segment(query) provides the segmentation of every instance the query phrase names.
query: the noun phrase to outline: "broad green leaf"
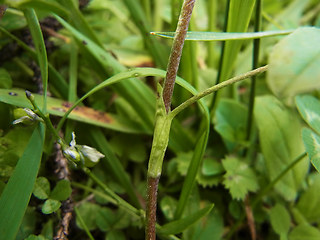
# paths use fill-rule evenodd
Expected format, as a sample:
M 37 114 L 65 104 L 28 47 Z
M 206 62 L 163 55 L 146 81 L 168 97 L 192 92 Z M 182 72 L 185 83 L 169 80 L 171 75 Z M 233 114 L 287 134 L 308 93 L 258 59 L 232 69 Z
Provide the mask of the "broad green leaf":
M 278 203 L 270 210 L 269 214 L 270 216 L 270 221 L 273 229 L 277 234 L 282 235 L 287 235 L 287 234 L 289 231 L 291 223 L 291 220 L 290 215 L 287 210 L 284 206 Z
M 297 96 L 295 99 L 297 107 L 302 117 L 308 124 L 311 127 L 319 134 L 320 134 L 320 101 L 314 97 L 309 95 L 304 95 L 306 96 Z
M 320 75 L 320 71 L 318 67 L 320 63 L 320 48 L 319 44 L 320 38 L 320 29 L 312 27 L 304 27 L 298 29 L 288 36 L 284 38 L 273 48 L 269 58 L 269 68 L 267 76 L 267 82 L 269 87 L 274 94 L 280 98 L 286 100 L 290 103 L 292 100 L 291 98 L 300 93 L 310 92 L 320 88 L 320 83 L 319 79 Z
M 12 87 L 12 80 L 10 75 L 7 71 L 6 69 L 2 68 L 0 68 L 0 88 L 3 88 L 8 89 Z
M 302 193 L 296 206 L 307 220 L 311 223 L 316 223 L 320 221 L 319 217 L 320 215 L 320 207 L 319 209 L 320 201 L 320 176 L 317 172 L 312 180 L 312 182 L 305 191 L 305 192 Z
M 41 124 L 36 127 L 26 148 L 22 156 L 19 160 L 14 171 L 1 196 L 0 201 L 0 236 L 4 239 L 8 240 L 15 239 L 19 226 L 20 225 L 28 204 L 34 185 L 40 164 L 44 139 L 44 125 Z
M 304 224 L 300 225 L 299 225 L 292 230 L 289 235 L 289 240 L 319 240 L 320 238 L 320 230 L 317 228 L 310 225 Z
M 50 194 L 49 197 L 51 199 L 62 201 L 66 200 L 70 195 L 72 191 L 70 184 L 71 183 L 67 180 L 60 180 L 56 185 Z
M 73 110 L 69 117 L 70 119 L 106 128 L 111 129 L 118 131 L 132 133 L 141 133 L 146 132 L 138 124 L 127 119 L 124 119 L 116 115 L 108 113 L 104 113 L 87 107 L 79 106 Z M 16 89 L 12 90 L 4 89 L 0 89 L 0 101 L 5 103 L 20 107 L 32 108 L 32 106 L 28 100 L 25 95 L 25 91 Z M 59 116 L 63 116 L 65 113 L 72 105 L 71 103 L 55 98 L 47 97 L 47 107 L 48 113 L 54 115 Z M 43 106 L 42 96 L 37 94 L 33 94 L 36 102 L 40 108 Z
M 320 172 L 320 136 L 311 130 L 307 128 L 303 128 L 302 133 L 302 137 L 305 148 L 311 162 L 318 172 Z
M 215 130 L 220 134 L 223 140 L 229 151 L 232 151 L 240 142 L 240 144 L 244 142 L 246 137 L 247 112 L 247 108 L 238 102 L 234 100 L 230 99 L 221 99 L 218 104 L 217 109 L 215 114 L 214 125 Z
M 161 229 L 158 230 L 159 233 L 165 235 L 176 234 L 182 232 L 190 226 L 198 221 L 203 217 L 209 213 L 212 209 L 214 205 L 212 204 L 211 204 L 200 210 L 192 214 L 191 214 L 184 218 L 174 221 L 171 222 L 162 226 Z
M 26 210 L 18 232 L 15 239 L 24 239 L 26 238 L 35 231 L 37 223 L 37 219 L 39 218 L 39 213 L 35 211 L 35 207 L 27 207 L 27 210 Z
M 249 191 L 253 192 L 257 191 L 259 187 L 257 182 L 258 180 L 256 176 L 254 171 L 244 162 L 236 158 L 232 157 L 228 157 L 221 162 L 226 171 L 223 183 L 227 189 L 229 189 L 231 195 L 233 199 L 243 200 Z
M 47 178 L 43 177 L 40 177 L 36 180 L 33 191 L 33 195 L 39 199 L 41 199 L 43 200 L 48 198 L 50 193 L 50 184 Z
M 264 157 L 270 180 L 274 180 L 285 168 L 304 152 L 304 149 L 300 133 L 301 133 L 301 127 L 299 119 L 295 113 L 286 107 L 278 100 L 272 96 L 257 97 L 254 112 L 256 122 L 259 132 L 259 136 L 262 152 Z M 303 160 L 290 170 L 275 186 L 276 190 L 287 200 L 291 200 L 295 199 L 297 193 L 308 170 L 309 166 L 308 161 Z
M 253 32 L 243 32 L 245 33 L 239 32 L 198 32 L 188 31 L 185 40 L 194 41 L 219 41 L 240 40 L 244 40 L 261 38 L 268 37 L 283 35 L 286 35 L 291 33 L 295 30 L 277 30 L 279 31 L 275 31 Z M 154 35 L 166 38 L 174 38 L 175 34 L 175 32 L 151 32 L 152 35 Z
M 46 214 L 50 214 L 57 211 L 60 207 L 61 206 L 61 202 L 57 200 L 51 199 L 47 199 L 44 203 L 42 207 L 42 213 Z

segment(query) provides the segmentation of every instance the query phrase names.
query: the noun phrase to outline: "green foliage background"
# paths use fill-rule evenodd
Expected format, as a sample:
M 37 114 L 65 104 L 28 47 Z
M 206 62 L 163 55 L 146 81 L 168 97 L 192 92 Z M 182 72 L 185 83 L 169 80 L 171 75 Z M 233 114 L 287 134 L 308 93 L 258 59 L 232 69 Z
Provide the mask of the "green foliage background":
M 53 239 L 64 213 L 66 200 L 71 196 L 74 207 L 73 218 L 70 223 L 69 239 L 144 239 L 143 209 L 145 205 L 147 162 L 151 146 L 157 95 L 157 82 L 164 78 L 172 40 L 151 35 L 150 32 L 161 32 L 168 37 L 175 29 L 182 0 L 91 0 L 88 4 L 72 0 L 16 0 L 0 2 L 8 8 L 0 20 L 0 193 L 0 239 Z M 166 239 L 254 239 L 253 230 L 259 239 L 320 239 L 320 178 L 316 170 L 320 170 L 320 80 L 320 3 L 316 0 L 261 1 L 261 12 L 258 7 L 259 0 L 197 0 L 189 29 L 196 32 L 185 45 L 173 98 L 173 109 L 193 95 L 229 78 L 250 71 L 255 66 L 269 65 L 268 73 L 232 85 L 204 98 L 198 105 L 193 105 L 179 114 L 173 122 L 159 186 L 158 201 L 158 238 Z M 53 145 L 52 137 L 43 124 L 28 126 L 12 126 L 14 108 L 20 107 L 33 108 L 23 93 L 26 88 L 33 93 L 40 108 L 49 113 L 55 125 L 73 103 L 86 94 L 86 99 L 69 115 L 61 130 L 67 143 L 71 141 L 71 132 L 77 133 L 77 143 L 93 146 L 106 156 L 87 175 L 70 164 L 68 179 L 59 180 L 59 167 L 54 160 L 61 158 Z M 256 28 L 260 21 L 260 31 L 279 31 L 291 35 L 266 37 L 250 35 Z M 226 41 L 217 41 L 215 33 L 200 32 L 232 32 L 221 35 Z M 261 46 L 253 52 L 253 39 Z M 251 213 L 255 224 L 246 224 Z M 238 32 L 248 32 L 245 38 Z M 256 92 L 250 98 L 253 85 Z M 251 112 L 249 105 L 255 103 Z

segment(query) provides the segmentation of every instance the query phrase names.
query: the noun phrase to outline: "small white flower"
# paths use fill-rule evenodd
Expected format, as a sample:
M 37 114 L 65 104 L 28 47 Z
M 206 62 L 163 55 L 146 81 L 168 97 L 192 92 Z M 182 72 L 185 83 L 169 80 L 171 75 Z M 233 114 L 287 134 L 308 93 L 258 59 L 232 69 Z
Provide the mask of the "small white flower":
M 84 145 L 77 145 L 75 139 L 75 135 L 73 131 L 72 135 L 72 139 L 68 147 L 63 147 L 62 145 L 64 156 L 69 160 L 77 164 L 81 161 L 81 164 L 87 167 L 92 167 L 98 163 L 100 158 L 106 157 L 105 156 L 94 148 Z
M 43 119 L 41 118 L 35 113 L 30 109 L 26 108 L 18 108 L 14 110 L 14 115 L 16 118 L 18 118 L 11 123 L 15 125 L 21 123 L 29 125 L 35 124 L 33 123 L 37 122 L 43 122 Z

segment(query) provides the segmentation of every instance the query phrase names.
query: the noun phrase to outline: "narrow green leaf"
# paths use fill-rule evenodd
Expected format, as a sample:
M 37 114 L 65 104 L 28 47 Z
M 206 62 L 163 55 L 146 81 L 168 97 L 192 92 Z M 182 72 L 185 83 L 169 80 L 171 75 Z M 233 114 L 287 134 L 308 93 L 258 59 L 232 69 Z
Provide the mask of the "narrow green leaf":
M 273 180 L 304 151 L 302 140 L 300 135 L 301 127 L 299 119 L 295 113 L 288 109 L 278 100 L 272 96 L 265 96 L 256 98 L 254 113 L 259 132 L 259 137 L 263 155 L 265 159 L 269 177 L 271 181 Z M 293 200 L 295 197 L 308 170 L 309 165 L 308 161 L 304 160 L 299 163 L 282 178 L 275 186 L 276 190 L 287 200 Z
M 257 39 L 260 38 L 278 36 L 282 35 L 286 35 L 291 33 L 295 30 L 276 30 L 274 31 L 252 32 L 200 32 L 188 31 L 186 37 L 185 41 L 220 41 L 241 40 Z M 152 32 L 149 34 L 153 35 L 166 38 L 170 38 L 170 39 L 174 38 L 175 34 L 175 32 Z
M 57 211 L 60 207 L 61 206 L 61 202 L 57 200 L 51 199 L 47 199 L 43 205 L 42 208 L 42 213 L 46 214 L 50 214 Z
M 315 133 L 311 130 L 307 128 L 303 128 L 302 133 L 302 137 L 305 148 L 311 162 L 318 172 L 320 172 L 320 136 Z
M 24 14 L 27 20 L 28 25 L 30 30 L 34 45 L 35 45 L 36 52 L 38 59 L 38 63 L 40 67 L 42 81 L 43 95 L 43 106 L 42 110 L 46 115 L 47 109 L 47 96 L 48 74 L 48 65 L 46 49 L 40 25 L 36 14 L 34 10 L 28 8 L 24 10 Z
M 82 122 L 93 125 L 128 133 L 150 133 L 150 131 L 147 131 L 138 124 L 134 122 L 114 114 L 101 112 L 87 107 L 79 106 L 70 114 L 68 118 L 73 120 Z M 0 101 L 18 107 L 32 108 L 32 106 L 25 96 L 25 91 L 16 89 L 12 90 L 4 89 L 0 89 Z M 66 101 L 61 100 L 56 98 L 48 97 L 47 100 L 47 107 L 48 113 L 53 115 L 62 117 L 72 104 Z M 41 95 L 37 94 L 33 94 L 36 102 L 40 108 L 43 106 L 43 100 Z
M 43 177 L 38 177 L 40 178 L 37 178 L 35 183 L 33 191 L 33 195 L 39 199 L 41 199 L 43 200 L 48 198 L 50 193 L 50 184 L 47 178 Z
M 291 220 L 290 215 L 287 210 L 284 206 L 278 203 L 270 210 L 269 216 L 270 214 L 270 221 L 273 229 L 277 234 L 282 235 L 287 235 L 289 231 L 291 223 Z
M 162 226 L 158 231 L 160 234 L 167 235 L 180 233 L 182 232 L 190 226 L 198 221 L 203 217 L 209 213 L 212 209 L 214 205 L 215 204 L 212 204 L 194 213 L 189 215 L 186 217 L 169 223 Z
M 41 124 L 36 127 L 26 148 L 15 169 L 0 198 L 0 236 L 4 239 L 9 240 L 14 239 L 17 233 L 28 204 L 34 185 L 40 164 L 44 140 L 45 130 L 45 126 Z
M 319 44 L 320 38 L 320 29 L 312 27 L 304 27 L 298 29 L 288 36 L 282 39 L 278 44 L 274 46 L 269 58 L 269 62 L 270 68 L 267 77 L 267 82 L 269 87 L 275 95 L 282 99 L 286 100 L 290 103 L 296 94 L 309 92 L 320 88 L 320 83 L 319 79 L 320 75 L 320 70 L 318 66 L 320 65 L 320 48 Z
M 303 96 L 298 96 L 295 98 L 297 107 L 302 117 L 308 124 L 311 127 L 319 134 L 320 134 L 320 101 L 314 97 L 309 95 L 310 96 L 307 95 Z
M 67 180 L 63 180 L 59 181 L 52 191 L 49 197 L 52 199 L 62 201 L 66 200 L 70 195 L 72 191 L 70 184 L 71 183 Z

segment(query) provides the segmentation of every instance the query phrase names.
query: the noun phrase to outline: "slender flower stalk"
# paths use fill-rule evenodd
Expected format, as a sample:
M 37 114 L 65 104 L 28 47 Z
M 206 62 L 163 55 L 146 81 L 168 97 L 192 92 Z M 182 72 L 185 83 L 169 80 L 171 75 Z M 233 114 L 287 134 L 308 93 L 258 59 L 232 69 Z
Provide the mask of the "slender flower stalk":
M 191 16 L 195 1 L 196 0 L 184 0 L 177 27 L 168 63 L 166 76 L 163 89 L 159 88 L 159 95 L 154 135 L 148 168 L 147 191 L 146 227 L 145 232 L 145 240 L 156 240 L 156 216 L 157 198 L 158 184 L 160 177 L 164 155 L 167 148 L 172 118 L 168 114 L 170 110 L 171 101 L 178 69 L 180 62 L 183 47 Z

